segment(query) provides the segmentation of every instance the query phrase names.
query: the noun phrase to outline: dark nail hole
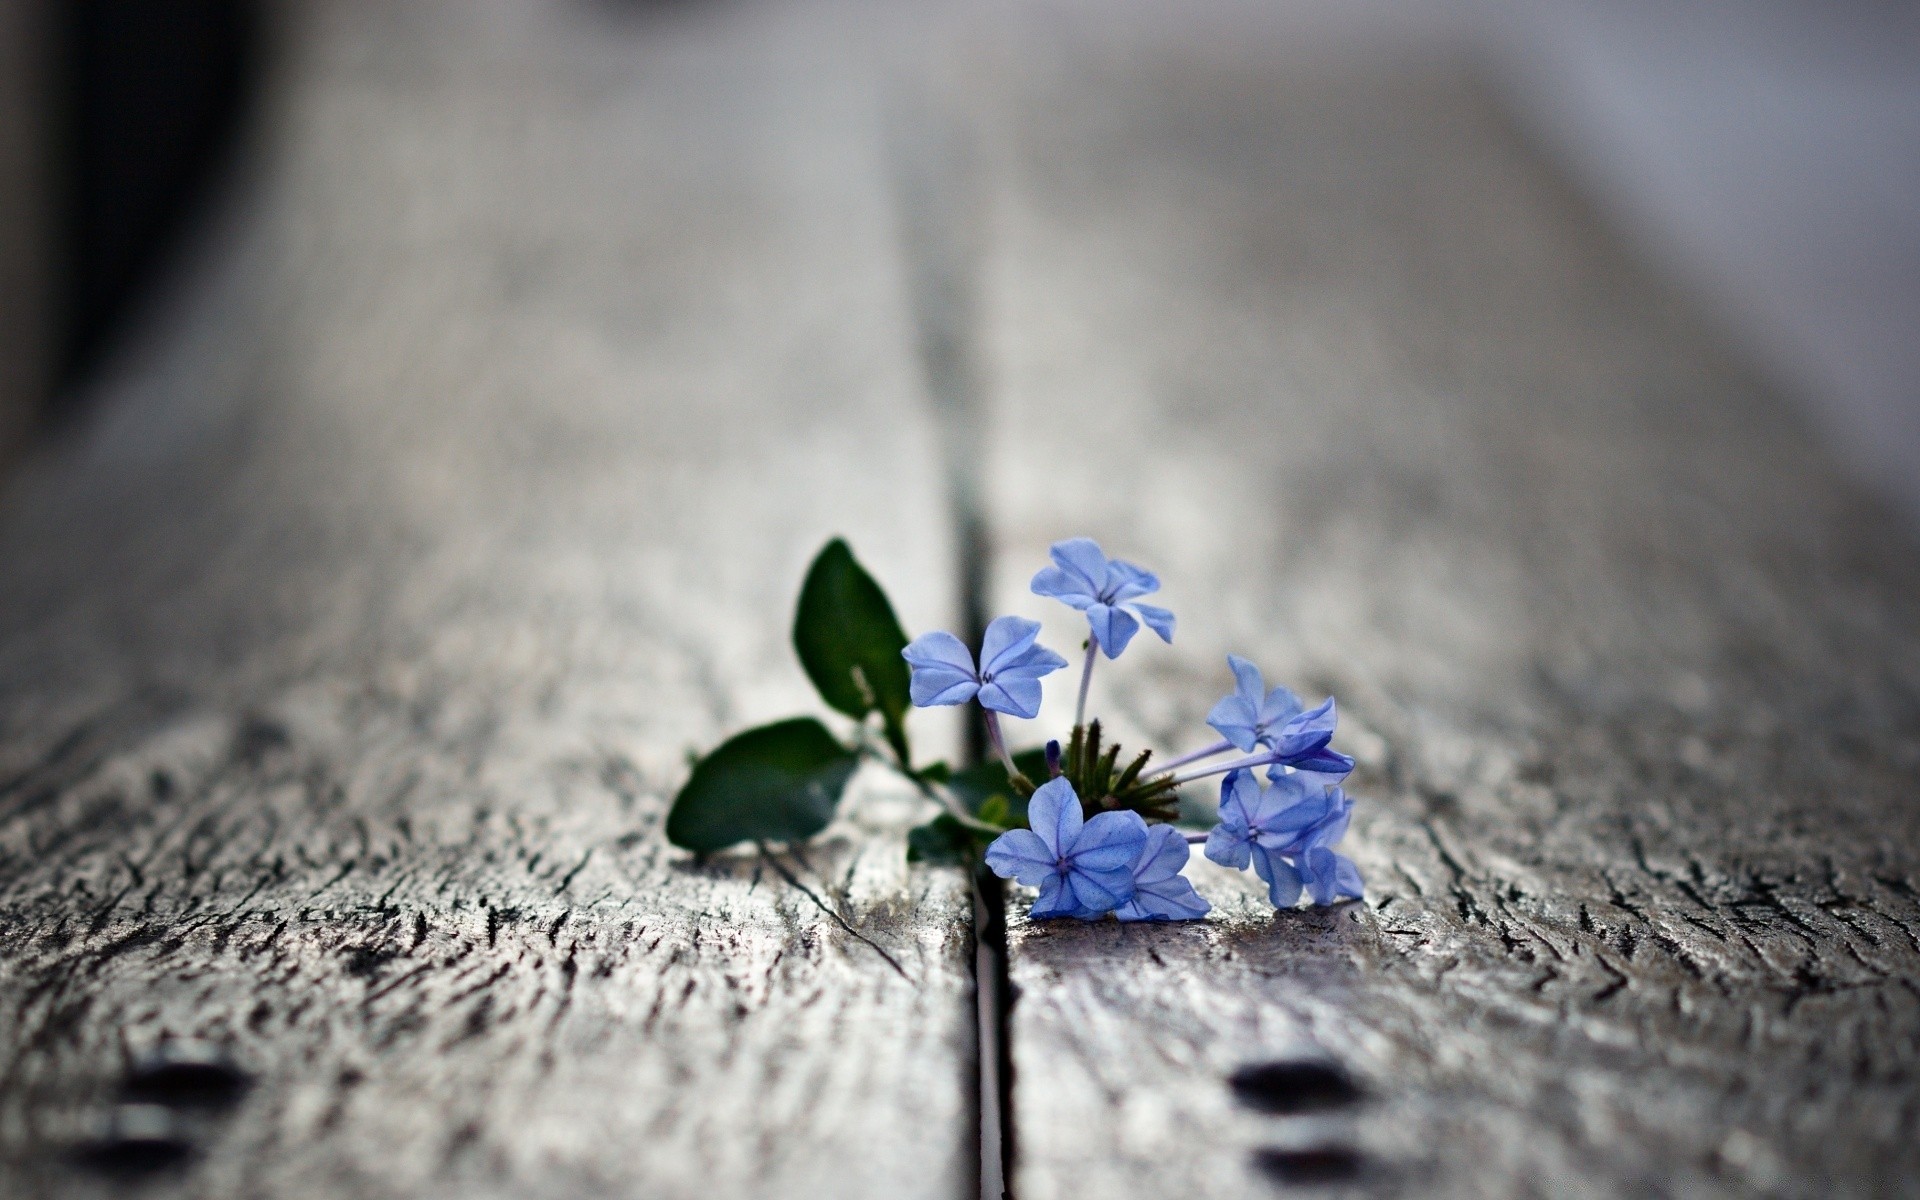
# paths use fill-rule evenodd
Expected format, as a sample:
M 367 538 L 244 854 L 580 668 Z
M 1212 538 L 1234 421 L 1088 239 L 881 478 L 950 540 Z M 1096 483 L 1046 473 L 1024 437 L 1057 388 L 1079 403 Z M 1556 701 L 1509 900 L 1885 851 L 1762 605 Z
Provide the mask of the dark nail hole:
M 1255 1163 L 1261 1170 L 1281 1182 L 1289 1184 L 1329 1184 L 1351 1181 L 1361 1173 L 1362 1157 L 1350 1147 L 1329 1145 L 1287 1150 L 1271 1148 L 1255 1151 Z
M 1352 1105 L 1364 1098 L 1361 1090 L 1336 1064 L 1314 1060 L 1290 1060 L 1247 1066 L 1236 1071 L 1228 1080 L 1239 1101 L 1258 1111 L 1277 1114 L 1296 1114 Z
M 75 1152 L 74 1159 L 81 1166 L 107 1175 L 134 1176 L 149 1174 L 184 1163 L 193 1154 L 194 1148 L 169 1110 L 155 1105 L 133 1104 L 119 1106 L 114 1112 L 102 1137 L 83 1145 Z
M 176 1045 L 164 1048 L 133 1066 L 122 1088 L 122 1096 L 129 1101 L 172 1108 L 225 1109 L 237 1103 L 249 1086 L 249 1078 L 215 1049 L 191 1045 Z

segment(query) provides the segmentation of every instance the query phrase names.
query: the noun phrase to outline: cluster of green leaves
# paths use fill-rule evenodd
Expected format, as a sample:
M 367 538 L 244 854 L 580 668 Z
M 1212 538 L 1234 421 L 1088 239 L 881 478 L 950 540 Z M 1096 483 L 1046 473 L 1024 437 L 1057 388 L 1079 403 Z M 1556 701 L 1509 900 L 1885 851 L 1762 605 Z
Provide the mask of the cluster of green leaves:
M 942 762 L 915 768 L 905 721 L 910 708 L 910 670 L 901 654 L 908 640 L 883 589 L 859 563 L 843 540 L 833 539 L 814 557 L 799 594 L 792 636 L 798 658 L 825 704 L 860 724 L 845 743 L 817 718 L 797 717 L 745 730 L 698 760 L 667 815 L 668 841 L 698 853 L 712 853 L 743 842 L 796 842 L 812 837 L 831 822 L 846 786 L 863 757 L 881 757 L 930 796 L 944 786 L 972 816 L 968 823 L 949 813 L 912 832 L 909 857 L 934 862 L 959 862 L 974 858 L 997 831 L 1025 823 L 1025 801 L 1015 795 L 998 763 L 955 772 Z M 878 755 L 865 733 L 876 722 L 888 754 Z M 1030 758 L 1042 772 L 1045 766 L 1036 750 Z

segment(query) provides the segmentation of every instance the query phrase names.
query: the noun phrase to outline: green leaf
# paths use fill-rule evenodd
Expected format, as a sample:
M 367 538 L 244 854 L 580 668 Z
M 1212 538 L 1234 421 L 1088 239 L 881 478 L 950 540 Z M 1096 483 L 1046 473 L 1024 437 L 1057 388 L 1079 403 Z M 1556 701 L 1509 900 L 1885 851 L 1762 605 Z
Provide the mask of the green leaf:
M 908 641 L 882 588 L 858 563 L 844 540 L 835 538 L 815 558 L 802 585 L 792 637 L 800 661 L 824 701 L 834 709 L 858 720 L 877 710 L 881 714 L 889 741 L 904 765 L 909 759 L 903 721 L 908 708 L 910 671 L 901 654 Z
M 1017 795 L 1011 787 L 1005 767 L 996 759 L 990 759 L 955 773 L 947 784 L 971 813 L 1007 827 L 1024 828 L 1027 824 L 1027 800 Z M 1048 777 L 1044 749 L 1029 749 L 1013 755 L 1017 770 L 1036 783 L 1044 783 Z M 984 810 L 989 802 L 998 797 L 1006 807 L 995 811 L 1004 815 L 987 819 Z
M 671 843 L 704 854 L 748 840 L 800 841 L 827 826 L 848 780 L 858 764 L 857 755 L 840 745 L 818 720 L 798 717 L 738 733 L 700 761 L 675 799 L 666 821 L 666 834 Z
M 942 813 L 929 822 L 909 831 L 907 837 L 907 861 L 947 866 L 968 865 L 979 852 L 980 841 L 950 813 Z

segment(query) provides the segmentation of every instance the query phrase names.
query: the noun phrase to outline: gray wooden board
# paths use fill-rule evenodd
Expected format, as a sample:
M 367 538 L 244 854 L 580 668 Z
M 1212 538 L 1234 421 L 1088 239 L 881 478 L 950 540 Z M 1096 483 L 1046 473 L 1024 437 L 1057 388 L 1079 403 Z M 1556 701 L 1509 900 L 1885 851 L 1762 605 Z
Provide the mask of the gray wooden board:
M 687 753 L 748 722 L 818 709 L 786 644 L 787 620 L 806 558 L 830 534 L 847 534 L 916 629 L 952 623 L 953 550 L 893 232 L 867 16 L 856 7 L 442 3 L 292 6 L 259 176 L 164 322 L 71 431 L 13 481 L 0 533 L 0 1195 L 71 1195 L 135 1186 L 155 1196 L 954 1196 L 973 1186 L 971 907 L 960 873 L 906 867 L 901 835 L 921 806 L 884 781 L 856 781 L 851 816 L 789 867 L 901 969 L 746 854 L 697 865 L 658 835 Z M 130 1063 L 199 1041 L 231 1057 L 250 1085 L 226 1113 L 119 1109 Z M 145 1175 L 128 1144 L 96 1142 L 115 1122 L 190 1146 L 190 1162 Z M 952 728 L 919 720 L 927 750 L 951 750 Z
M 1920 561 L 1912 536 L 1844 481 L 1779 400 L 1720 352 L 1689 310 L 1623 257 L 1465 78 L 1446 69 L 1360 63 L 1350 72 L 1131 40 L 1112 23 L 1050 15 L 1009 41 L 981 138 L 992 147 L 979 351 L 991 388 L 983 498 L 995 542 L 993 608 L 1047 618 L 1047 643 L 1071 651 L 1085 623 L 1025 590 L 1051 539 L 1084 533 L 1160 572 L 1181 626 L 1171 649 L 1148 636 L 1095 676 L 1093 705 L 1131 741 L 1196 748 L 1236 650 L 1311 698 L 1338 695 L 1360 803 L 1346 845 L 1369 881 L 1364 903 L 1273 914 L 1255 880 L 1197 860 L 1189 874 L 1218 907 L 1203 924 L 1141 927 L 1011 919 L 1014 1192 L 1022 1199 L 1259 1195 L 1294 1185 L 1369 1196 L 1920 1195 Z M 1265 1115 L 1236 1100 L 1226 1077 L 1248 1064 L 1333 1061 L 1367 1097 L 1308 1114 Z M 1066 726 L 1073 687 L 1058 683 L 1030 740 Z

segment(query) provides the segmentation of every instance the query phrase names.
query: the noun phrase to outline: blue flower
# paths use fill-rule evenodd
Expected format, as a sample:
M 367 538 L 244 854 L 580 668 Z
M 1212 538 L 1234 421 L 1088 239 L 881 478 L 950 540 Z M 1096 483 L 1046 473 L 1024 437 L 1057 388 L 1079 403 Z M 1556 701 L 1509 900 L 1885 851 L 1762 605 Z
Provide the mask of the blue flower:
M 1236 679 L 1236 691 L 1215 704 L 1206 721 L 1231 744 L 1246 753 L 1261 745 L 1274 752 L 1276 764 L 1309 771 L 1343 776 L 1353 770 L 1353 759 L 1329 748 L 1338 718 L 1333 698 L 1310 710 L 1304 710 L 1301 700 L 1283 685 L 1263 693 L 1264 683 L 1259 667 L 1243 657 L 1229 654 L 1228 663 Z
M 1213 862 L 1241 870 L 1251 864 L 1269 887 L 1269 898 L 1277 909 L 1294 905 L 1305 889 L 1320 906 L 1363 894 L 1363 882 L 1356 865 L 1329 848 L 1345 835 L 1353 802 L 1323 775 L 1305 772 L 1280 775 L 1262 789 L 1247 770 L 1233 771 L 1223 780 L 1219 824 L 1209 835 L 1205 853 Z
M 1030 800 L 1027 813 L 1031 829 L 1007 831 L 987 848 L 985 863 L 998 875 L 1041 890 L 1029 913 L 1035 920 L 1069 916 L 1091 920 L 1132 900 L 1136 893 L 1135 867 L 1147 842 L 1148 829 L 1140 815 L 1130 811 L 1103 812 L 1085 821 L 1079 798 L 1066 778 L 1056 778 L 1037 788 Z
M 1133 866 L 1134 897 L 1116 910 L 1115 915 L 1120 921 L 1158 921 L 1198 919 L 1211 910 L 1208 902 L 1197 894 L 1191 884 L 1181 873 L 1191 854 L 1186 839 L 1173 825 L 1150 826 L 1138 859 Z
M 1054 598 L 1087 615 L 1095 643 L 1111 658 L 1118 658 L 1143 622 L 1168 643 L 1172 640 L 1175 621 L 1173 613 L 1163 608 L 1130 602 L 1136 598 L 1160 590 L 1157 576 L 1129 562 L 1108 559 L 1095 542 L 1085 537 L 1056 542 L 1049 551 L 1055 565 L 1038 571 L 1030 585 L 1036 595 Z
M 991 622 L 983 635 L 980 667 L 976 670 L 974 657 L 963 642 L 948 632 L 922 634 L 901 652 L 911 666 L 910 695 L 913 704 L 920 707 L 958 705 L 976 697 L 984 708 L 1029 720 L 1037 714 L 1041 698 L 1040 677 L 1068 665 L 1064 658 L 1036 644 L 1040 623 L 1006 615 Z

